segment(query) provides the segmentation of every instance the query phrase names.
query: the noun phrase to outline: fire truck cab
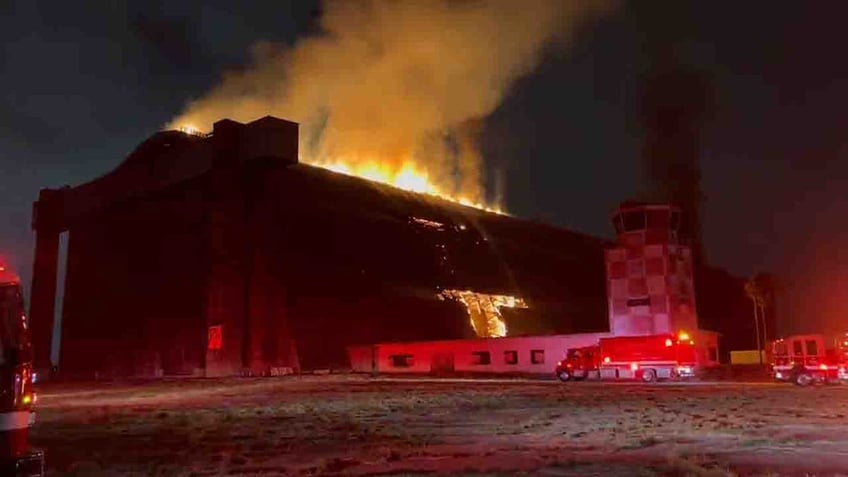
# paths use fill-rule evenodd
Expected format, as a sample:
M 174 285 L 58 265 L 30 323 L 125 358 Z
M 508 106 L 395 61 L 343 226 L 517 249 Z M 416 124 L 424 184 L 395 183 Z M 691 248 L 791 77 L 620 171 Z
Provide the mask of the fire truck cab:
M 772 342 L 771 351 L 771 362 L 774 380 L 791 382 L 801 386 L 805 386 L 816 383 L 829 384 L 837 384 L 848 379 L 848 358 L 848 332 L 843 336 L 831 339 L 819 334 L 801 335 L 795 335 Z
M 19 476 L 44 476 L 44 458 L 42 452 L 31 449 L 29 445 L 29 429 L 34 423 L 35 415 L 33 408 L 37 398 L 33 388 L 32 356 L 29 327 L 24 308 L 22 292 L 19 278 L 0 261 L 0 475 Z
M 681 333 L 677 336 L 669 334 L 604 338 L 600 339 L 598 345 L 568 350 L 565 358 L 557 364 L 556 375 L 563 382 L 574 380 L 593 379 L 626 379 L 652 382 L 662 379 L 694 378 L 697 359 L 694 341 L 690 339 L 687 333 Z

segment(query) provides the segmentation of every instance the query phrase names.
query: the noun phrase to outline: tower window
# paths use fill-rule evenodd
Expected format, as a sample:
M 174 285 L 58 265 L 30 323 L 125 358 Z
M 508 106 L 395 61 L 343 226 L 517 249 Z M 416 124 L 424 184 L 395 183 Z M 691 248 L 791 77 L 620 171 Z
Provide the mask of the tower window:
M 670 224 L 669 215 L 669 211 L 666 209 L 662 209 L 658 210 L 648 210 L 647 215 L 648 227 L 658 229 L 668 229 Z
M 622 214 L 618 214 L 613 217 L 613 224 L 616 231 L 616 233 L 621 234 L 620 233 L 624 232 L 624 230 L 622 224 Z
M 645 298 L 641 298 L 629 299 L 627 301 L 627 306 L 630 307 L 645 306 L 649 306 L 650 304 L 650 298 L 648 297 L 643 297 Z
M 623 223 L 625 231 L 633 231 L 644 230 L 646 227 L 646 219 L 644 211 L 636 211 L 632 212 L 627 212 L 623 214 Z
M 670 220 L 669 227 L 672 230 L 678 230 L 680 225 L 680 213 L 676 211 L 672 211 L 670 216 Z

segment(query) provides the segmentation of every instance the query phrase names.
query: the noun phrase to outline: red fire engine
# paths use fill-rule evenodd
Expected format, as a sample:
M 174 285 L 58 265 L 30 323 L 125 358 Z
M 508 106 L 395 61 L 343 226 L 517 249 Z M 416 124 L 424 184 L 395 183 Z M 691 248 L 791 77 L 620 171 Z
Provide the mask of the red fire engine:
M 843 381 L 848 381 L 848 333 L 841 336 L 829 339 L 820 334 L 804 335 L 796 335 L 774 341 L 771 348 L 771 360 L 773 375 L 776 380 L 792 382 L 801 386 L 817 383 L 832 384 L 837 384 Z
M 40 476 L 44 474 L 44 458 L 42 452 L 32 450 L 29 445 L 29 429 L 34 422 L 35 414 L 32 408 L 36 401 L 36 395 L 33 390 L 32 355 L 27 318 L 25 314 L 19 278 L 0 262 L 0 475 L 29 476 Z
M 693 340 L 683 331 L 677 336 L 670 334 L 602 338 L 597 345 L 567 350 L 566 359 L 559 362 L 556 369 L 556 374 L 561 381 L 592 379 L 636 379 L 645 382 L 653 382 L 659 379 L 689 378 L 695 375 L 697 355 Z

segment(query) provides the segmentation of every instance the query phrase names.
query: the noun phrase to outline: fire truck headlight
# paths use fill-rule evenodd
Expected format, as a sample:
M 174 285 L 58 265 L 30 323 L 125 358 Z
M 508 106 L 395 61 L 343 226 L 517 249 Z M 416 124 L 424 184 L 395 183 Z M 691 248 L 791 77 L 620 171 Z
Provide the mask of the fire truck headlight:
M 631 362 L 630 368 L 633 372 L 634 371 L 638 370 L 639 366 L 638 363 L 634 363 L 636 362 L 632 363 Z
M 783 379 L 783 373 L 778 371 L 775 375 L 776 379 Z
M 826 364 L 820 364 L 819 368 L 822 370 L 827 371 L 828 369 L 828 365 Z

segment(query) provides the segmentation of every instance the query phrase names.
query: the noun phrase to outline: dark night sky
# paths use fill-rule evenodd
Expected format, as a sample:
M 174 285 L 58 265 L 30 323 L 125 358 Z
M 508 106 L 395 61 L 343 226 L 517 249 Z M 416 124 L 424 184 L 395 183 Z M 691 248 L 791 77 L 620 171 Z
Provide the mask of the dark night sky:
M 705 196 L 704 233 L 708 260 L 741 275 L 766 268 L 779 274 L 784 288 L 780 311 L 786 323 L 846 324 L 838 286 L 845 278 L 848 254 L 840 251 L 848 236 L 848 201 L 844 199 L 848 175 L 848 141 L 843 139 L 848 107 L 848 67 L 840 48 L 848 42 L 842 2 L 704 2 L 672 7 L 682 2 L 642 2 L 629 4 L 579 34 L 569 52 L 551 54 L 532 76 L 524 79 L 490 120 L 484 151 L 489 162 L 507 168 L 507 208 L 516 215 L 540 219 L 597 235 L 611 236 L 608 215 L 617 203 L 639 189 L 639 127 L 636 116 L 640 78 L 650 58 L 644 42 L 649 33 L 674 45 L 683 62 L 705 73 L 715 88 L 715 113 L 704 127 L 701 160 Z M 0 253 L 8 255 L 28 280 L 32 252 L 31 205 L 39 188 L 81 184 L 115 167 L 137 144 L 178 113 L 188 98 L 200 96 L 227 70 L 246 63 L 250 45 L 265 40 L 288 44 L 309 28 L 316 12 L 313 2 L 180 2 L 146 1 L 113 6 L 108 2 L 42 2 L 0 1 L 0 178 Z

